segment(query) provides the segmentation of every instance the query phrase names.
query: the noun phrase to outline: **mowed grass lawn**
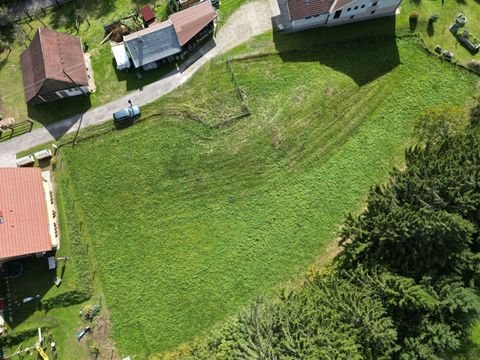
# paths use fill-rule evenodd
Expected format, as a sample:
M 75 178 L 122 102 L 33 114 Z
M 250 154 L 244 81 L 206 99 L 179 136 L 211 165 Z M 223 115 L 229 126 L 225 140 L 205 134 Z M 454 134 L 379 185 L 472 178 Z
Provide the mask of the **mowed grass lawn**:
M 211 129 L 186 117 L 171 115 L 185 109 L 202 110 L 202 116 L 218 117 L 222 112 L 222 95 L 229 107 L 235 108 L 225 63 L 220 61 L 207 65 L 185 86 L 143 109 L 144 121 L 126 130 L 111 132 L 63 149 L 63 170 L 72 180 L 61 190 L 71 192 L 85 214 L 85 219 L 79 219 L 87 228 L 113 323 L 113 336 L 122 356 L 130 355 L 140 359 L 169 349 L 203 334 L 213 325 L 234 314 L 259 294 L 272 294 L 282 283 L 301 275 L 335 238 L 339 226 L 348 212 L 360 206 L 371 186 L 385 180 L 390 168 L 402 165 L 404 148 L 410 143 L 411 123 L 425 109 L 447 104 L 462 105 L 471 99 L 477 83 L 477 77 L 430 58 L 414 40 L 366 40 L 342 44 L 317 45 L 312 51 L 289 52 L 233 62 L 233 68 L 253 115 L 221 129 Z M 298 45 L 304 35 L 295 34 L 288 41 Z

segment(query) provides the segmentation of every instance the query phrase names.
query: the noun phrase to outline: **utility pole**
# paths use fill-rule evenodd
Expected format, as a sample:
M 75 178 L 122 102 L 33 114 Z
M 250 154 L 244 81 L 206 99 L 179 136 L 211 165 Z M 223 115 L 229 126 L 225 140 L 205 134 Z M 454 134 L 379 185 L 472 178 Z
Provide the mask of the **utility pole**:
M 85 92 L 82 88 L 82 87 L 77 84 L 68 74 L 64 69 L 63 67 L 61 70 L 64 74 L 64 75 L 68 77 L 71 82 L 81 91 L 83 95 L 87 96 L 87 92 L 86 94 Z

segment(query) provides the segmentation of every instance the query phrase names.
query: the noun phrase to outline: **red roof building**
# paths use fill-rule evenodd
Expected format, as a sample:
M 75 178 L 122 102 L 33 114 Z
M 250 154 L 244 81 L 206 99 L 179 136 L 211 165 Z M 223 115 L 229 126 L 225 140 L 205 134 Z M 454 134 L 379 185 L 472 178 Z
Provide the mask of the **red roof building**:
M 47 203 L 50 195 L 45 193 L 45 182 L 40 168 L 0 168 L 0 262 L 4 260 L 52 250 L 51 226 Z
M 140 9 L 140 13 L 145 24 L 148 25 L 152 23 L 156 20 L 156 17 L 152 9 L 149 5 L 145 5 Z
M 176 31 L 181 47 L 185 44 L 201 31 L 204 28 L 216 19 L 217 13 L 209 1 L 204 1 L 194 6 L 170 15 L 169 19 L 172 23 Z
M 88 86 L 88 76 L 81 42 L 80 38 L 62 33 L 46 28 L 40 28 L 35 35 L 29 47 L 21 54 L 20 59 L 24 85 L 25 99 L 28 104 L 36 104 L 82 94 L 89 91 Z M 83 92 L 78 87 L 85 88 Z

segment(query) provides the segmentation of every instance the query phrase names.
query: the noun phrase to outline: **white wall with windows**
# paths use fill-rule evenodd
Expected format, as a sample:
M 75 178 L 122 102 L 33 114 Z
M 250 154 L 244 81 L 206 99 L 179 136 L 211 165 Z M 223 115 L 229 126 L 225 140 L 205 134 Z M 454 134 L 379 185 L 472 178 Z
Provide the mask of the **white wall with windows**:
M 327 20 L 327 24 L 332 25 L 356 21 L 357 20 L 365 20 L 365 18 L 382 16 L 394 13 L 401 1 L 399 0 L 381 0 L 375 1 L 357 0 L 331 14 Z

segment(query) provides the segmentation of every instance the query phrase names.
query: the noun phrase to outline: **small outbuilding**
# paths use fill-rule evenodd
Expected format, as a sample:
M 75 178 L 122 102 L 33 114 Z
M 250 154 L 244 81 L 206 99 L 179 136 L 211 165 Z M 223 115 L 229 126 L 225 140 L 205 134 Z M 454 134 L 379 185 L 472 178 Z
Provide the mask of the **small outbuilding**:
M 23 77 L 25 100 L 27 103 L 33 105 L 61 99 L 67 97 L 75 96 L 90 93 L 88 78 L 84 55 L 80 38 L 62 33 L 46 28 L 40 28 L 37 31 L 29 47 L 22 53 L 20 58 Z
M 140 13 L 143 20 L 145 26 L 147 27 L 156 21 L 156 17 L 152 9 L 149 5 L 145 5 L 140 9 Z
M 126 49 L 124 43 L 119 43 L 121 44 L 112 45 L 111 50 L 114 56 L 118 71 L 119 70 L 123 70 L 127 69 L 131 67 L 131 63 Z

